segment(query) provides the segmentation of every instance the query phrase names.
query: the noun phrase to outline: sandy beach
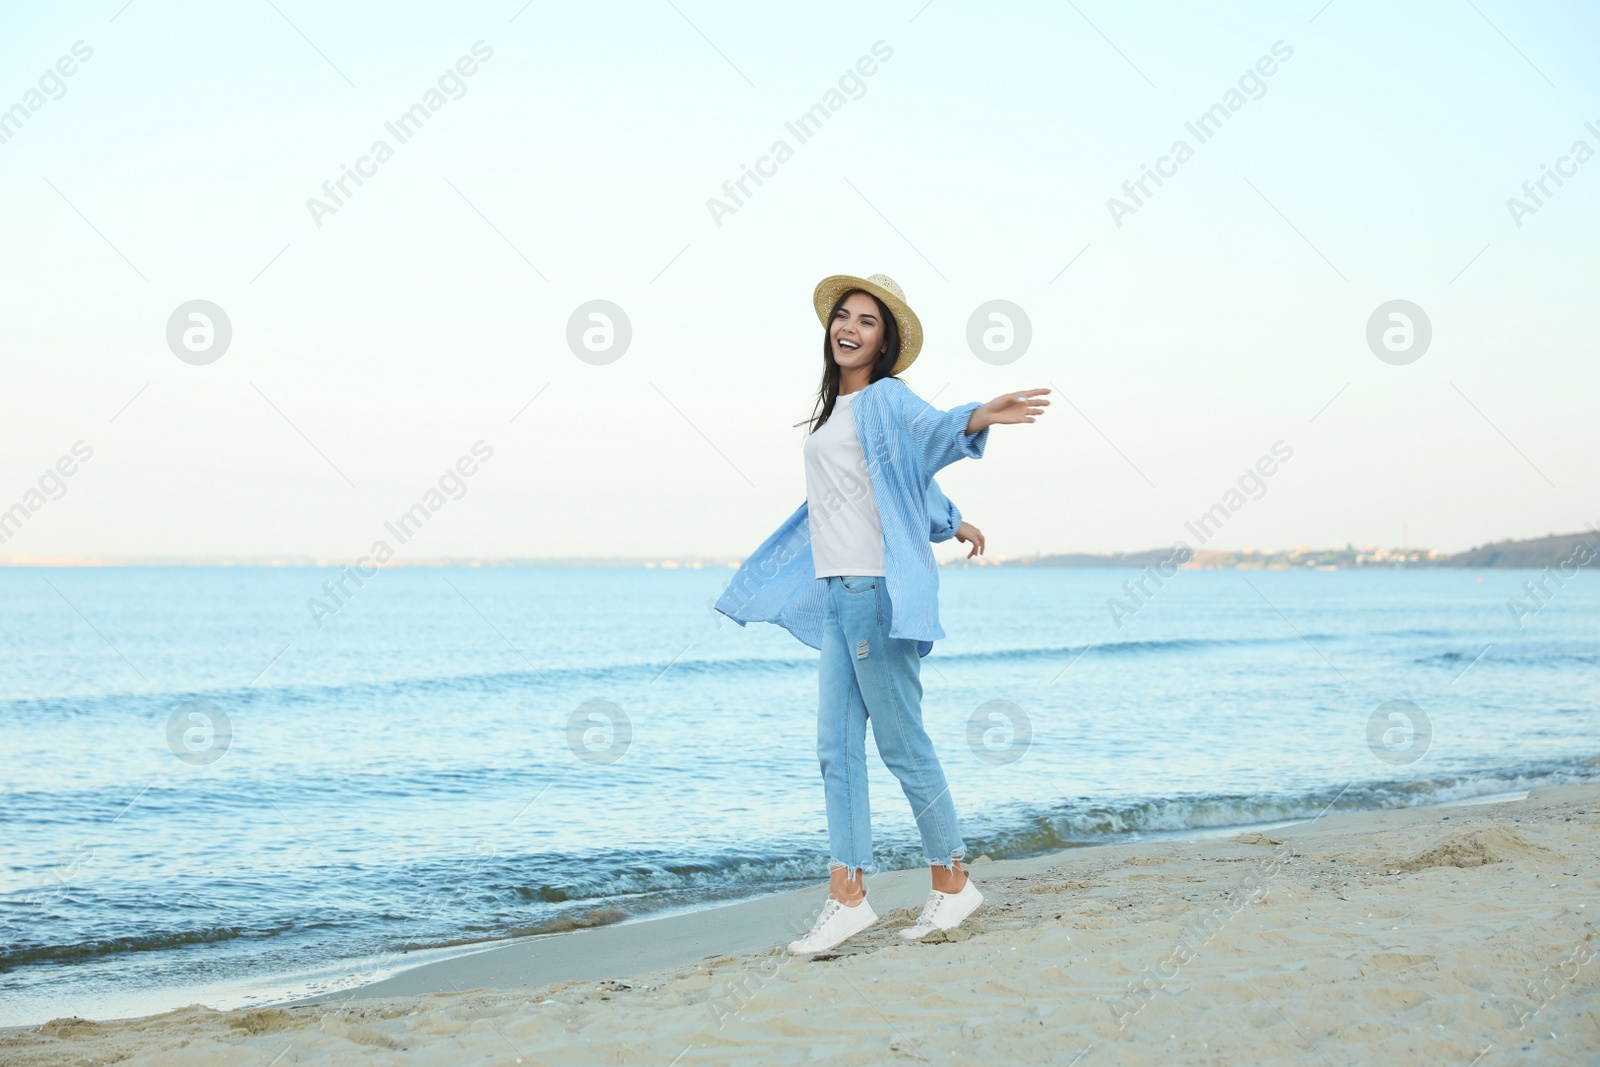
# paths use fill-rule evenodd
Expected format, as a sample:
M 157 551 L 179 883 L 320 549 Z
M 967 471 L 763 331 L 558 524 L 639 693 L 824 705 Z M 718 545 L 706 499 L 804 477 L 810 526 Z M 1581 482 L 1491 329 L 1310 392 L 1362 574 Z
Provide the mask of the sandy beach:
M 423 966 L 324 1002 L 223 1012 L 196 1005 L 148 1018 L 100 1022 L 71 1018 L 0 1032 L 0 1060 L 7 1064 L 669 1064 L 951 1062 L 1093 1064 L 1587 1064 L 1600 1062 L 1600 963 L 1594 923 L 1600 904 L 1600 785 L 1542 787 L 1514 801 L 1332 815 L 1263 832 L 1081 849 L 1021 861 L 973 863 L 986 905 L 952 936 L 905 944 L 893 932 L 913 918 L 927 885 L 922 871 L 888 872 L 868 881 L 882 922 L 826 957 L 788 957 L 780 946 L 807 926 L 823 890 L 785 893 L 705 911 L 515 942 Z

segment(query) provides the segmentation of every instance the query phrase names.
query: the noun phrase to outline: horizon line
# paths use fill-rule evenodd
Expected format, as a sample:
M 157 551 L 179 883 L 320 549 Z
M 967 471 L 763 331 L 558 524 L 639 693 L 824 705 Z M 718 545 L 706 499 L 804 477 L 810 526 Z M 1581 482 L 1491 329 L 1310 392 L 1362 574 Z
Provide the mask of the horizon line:
M 133 555 L 124 556 L 26 555 L 0 557 L 0 568 L 44 568 L 156 566 L 279 567 L 334 568 L 350 565 L 348 558 L 292 553 L 273 555 L 230 555 L 220 554 L 173 556 Z M 737 568 L 745 558 L 732 555 L 688 556 L 618 555 L 602 556 L 437 556 L 370 564 L 376 567 L 546 567 L 617 566 L 670 569 Z M 1376 544 L 1356 545 L 1352 543 L 1321 547 L 1304 545 L 1268 550 L 1247 546 L 1236 549 L 1192 549 L 1194 556 L 1249 556 L 1264 558 L 1331 553 L 1381 554 L 1378 559 L 1396 560 L 1417 556 L 1429 560 L 1440 560 L 1489 547 L 1539 542 L 1583 535 L 1574 533 L 1519 540 L 1510 538 L 1476 545 L 1457 553 L 1441 553 L 1414 545 L 1397 548 Z M 1172 551 L 1173 545 L 1149 549 L 1111 552 L 1059 551 L 986 556 L 971 560 L 959 555 L 949 562 L 983 566 L 1064 557 L 1116 560 Z

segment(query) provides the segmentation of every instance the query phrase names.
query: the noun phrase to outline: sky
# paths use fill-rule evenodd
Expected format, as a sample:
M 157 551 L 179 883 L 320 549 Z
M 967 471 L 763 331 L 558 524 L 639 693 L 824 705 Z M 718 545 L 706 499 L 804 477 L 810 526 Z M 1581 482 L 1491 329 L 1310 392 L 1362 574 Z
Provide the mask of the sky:
M 927 335 L 906 383 L 939 408 L 1047 387 L 1053 404 L 1036 424 L 993 427 L 984 457 L 945 468 L 938 481 L 999 558 L 1170 546 L 1216 502 L 1244 499 L 1204 548 L 1402 544 L 1445 550 L 1600 525 L 1600 474 L 1594 462 L 1600 106 L 1593 52 L 1600 14 L 1581 3 L 1108 4 L 822 3 L 782 8 L 682 0 L 596 4 L 108 1 L 5 5 L 0 27 L 0 181 L 8 212 L 0 256 L 0 512 L 19 506 L 0 558 L 359 557 L 383 539 L 405 557 L 743 557 L 805 499 L 800 447 L 823 367 L 811 290 L 827 274 L 890 274 L 903 288 Z M 402 545 L 387 526 L 420 503 L 430 517 Z M 825 115 L 803 140 L 789 127 L 816 106 Z M 1010 348 L 972 344 L 990 326 Z M 766 176 L 727 193 L 750 168 Z

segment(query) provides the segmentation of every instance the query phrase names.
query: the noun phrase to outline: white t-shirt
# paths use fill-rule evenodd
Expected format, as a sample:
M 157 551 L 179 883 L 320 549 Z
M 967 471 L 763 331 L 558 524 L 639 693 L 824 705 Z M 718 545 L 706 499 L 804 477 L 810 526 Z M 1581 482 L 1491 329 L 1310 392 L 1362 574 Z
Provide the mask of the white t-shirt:
M 885 576 L 885 562 L 882 528 L 866 460 L 858 437 L 851 405 L 852 394 L 841 394 L 827 422 L 804 441 L 803 450 L 811 544 L 817 579 L 837 575 Z

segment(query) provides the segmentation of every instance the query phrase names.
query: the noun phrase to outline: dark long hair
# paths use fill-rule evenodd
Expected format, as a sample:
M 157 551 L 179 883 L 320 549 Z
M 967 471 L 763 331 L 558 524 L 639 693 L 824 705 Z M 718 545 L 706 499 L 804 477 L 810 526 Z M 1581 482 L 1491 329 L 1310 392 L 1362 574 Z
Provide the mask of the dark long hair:
M 834 358 L 831 342 L 831 325 L 844 301 L 855 292 L 867 292 L 864 290 L 850 290 L 841 294 L 833 306 L 824 327 L 823 349 L 824 369 L 812 417 L 795 425 L 810 423 L 808 434 L 816 432 L 831 416 L 839 393 L 841 370 Z M 891 375 L 891 371 L 901 353 L 901 337 L 898 323 L 883 302 L 873 294 L 865 293 L 873 299 L 884 327 L 887 347 L 872 365 L 868 385 Z

